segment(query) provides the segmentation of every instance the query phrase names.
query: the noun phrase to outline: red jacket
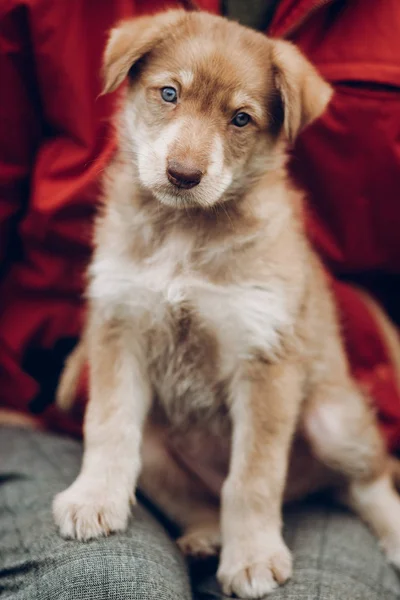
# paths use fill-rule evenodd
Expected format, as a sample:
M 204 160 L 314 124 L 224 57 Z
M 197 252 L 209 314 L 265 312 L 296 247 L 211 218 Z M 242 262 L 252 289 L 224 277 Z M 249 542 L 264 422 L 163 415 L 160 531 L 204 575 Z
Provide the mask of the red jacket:
M 113 109 L 114 97 L 97 97 L 100 90 L 100 63 L 107 30 L 121 17 L 162 8 L 167 4 L 161 0 L 116 0 L 98 3 L 75 0 L 49 3 L 44 0 L 4 0 L 0 7 L 0 323 L 0 405 L 38 413 L 53 427 L 75 429 L 70 419 L 61 418 L 50 404 L 65 353 L 70 349 L 81 328 L 83 275 L 90 253 L 90 229 L 98 192 L 99 177 L 114 149 L 109 122 Z M 309 233 L 332 274 L 353 372 L 374 396 L 390 448 L 400 447 L 400 395 L 386 348 L 373 317 L 350 282 L 361 284 L 375 292 L 400 323 L 400 80 L 400 8 L 398 0 L 281 0 L 268 33 L 295 41 L 337 90 L 326 115 L 301 136 L 293 153 L 292 172 L 309 194 Z M 200 6 L 218 13 L 219 0 L 202 0 Z

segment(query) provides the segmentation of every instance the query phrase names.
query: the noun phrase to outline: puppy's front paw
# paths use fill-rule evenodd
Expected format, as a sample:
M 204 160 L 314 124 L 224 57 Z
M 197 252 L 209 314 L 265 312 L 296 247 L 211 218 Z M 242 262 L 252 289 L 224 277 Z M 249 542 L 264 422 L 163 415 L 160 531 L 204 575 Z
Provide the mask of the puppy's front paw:
M 224 552 L 218 572 L 218 579 L 225 594 L 230 595 L 234 594 L 240 598 L 253 599 L 261 598 L 270 593 L 280 584 L 290 578 L 292 571 L 292 560 L 291 555 L 283 540 L 279 539 L 273 544 L 269 543 L 268 548 L 255 554 L 253 547 L 249 550 L 245 547 L 235 549 L 234 553 Z
M 130 511 L 129 501 L 122 498 L 121 494 L 112 493 L 102 490 L 90 489 L 75 483 L 69 488 L 55 497 L 53 503 L 53 513 L 55 521 L 59 528 L 62 536 L 66 538 L 74 538 L 83 541 L 110 534 L 111 532 L 122 531 L 126 528 Z

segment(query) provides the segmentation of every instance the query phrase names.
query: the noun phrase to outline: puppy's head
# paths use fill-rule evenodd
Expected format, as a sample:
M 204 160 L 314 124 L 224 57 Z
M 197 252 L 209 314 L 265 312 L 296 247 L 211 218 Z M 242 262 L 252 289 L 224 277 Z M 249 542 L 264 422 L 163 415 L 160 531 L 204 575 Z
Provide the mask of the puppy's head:
M 124 22 L 112 31 L 106 49 L 104 63 L 105 93 L 113 91 L 128 77 L 128 87 L 124 103 L 121 145 L 126 157 L 132 161 L 132 175 L 161 202 L 177 207 L 197 206 L 208 207 L 238 195 L 267 170 L 281 164 L 282 140 L 293 141 L 300 130 L 319 116 L 325 108 L 331 96 L 331 89 L 299 51 L 287 42 L 268 39 L 263 35 L 222 18 L 203 13 L 177 10 Z

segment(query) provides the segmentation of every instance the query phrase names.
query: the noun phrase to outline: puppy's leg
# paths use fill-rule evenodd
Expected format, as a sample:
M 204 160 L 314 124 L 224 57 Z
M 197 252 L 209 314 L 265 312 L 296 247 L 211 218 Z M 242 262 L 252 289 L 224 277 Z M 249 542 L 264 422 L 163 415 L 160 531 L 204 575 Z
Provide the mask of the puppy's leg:
M 179 547 L 185 555 L 200 558 L 212 556 L 218 553 L 221 543 L 219 519 L 219 499 L 213 495 L 197 477 L 179 464 L 169 450 L 165 437 L 165 432 L 163 428 L 147 423 L 143 440 L 143 465 L 138 485 L 143 493 L 172 521 L 182 530 L 183 534 L 177 541 Z
M 197 559 L 204 559 L 218 555 L 221 547 L 221 536 L 218 511 L 216 511 L 200 524 L 190 526 L 180 538 L 178 538 L 177 543 L 180 549 L 185 556 Z
M 233 425 L 232 447 L 230 471 L 222 492 L 222 551 L 218 577 L 226 593 L 246 598 L 260 598 L 288 579 L 292 571 L 291 556 L 281 536 L 281 504 L 288 463 L 289 450 L 300 404 L 301 394 L 300 375 L 296 366 L 290 364 L 263 365 L 251 370 L 245 380 L 240 381 L 233 393 L 231 410 Z
M 138 349 L 132 349 L 132 343 L 122 329 L 110 324 L 97 326 L 88 339 L 90 371 L 90 397 L 85 419 L 85 449 L 81 471 L 75 482 L 66 490 L 55 497 L 53 505 L 54 516 L 63 536 L 85 540 L 126 528 L 130 506 L 140 468 L 140 449 L 143 424 L 151 401 L 151 390 Z
M 314 452 L 320 460 L 336 472 L 341 473 L 348 482 L 342 499 L 352 507 L 370 526 L 377 536 L 390 561 L 400 568 L 400 499 L 394 488 L 389 462 L 381 435 L 378 429 L 375 416 L 358 389 L 350 384 L 345 387 L 323 385 L 313 398 L 306 411 L 305 422 L 305 430 Z
M 394 488 L 391 476 L 388 472 L 383 472 L 381 475 L 369 481 L 353 481 L 349 486 L 348 491 L 344 498 L 348 505 L 356 511 L 360 516 L 371 528 L 377 536 L 381 546 L 391 564 L 400 570 L 400 499 Z

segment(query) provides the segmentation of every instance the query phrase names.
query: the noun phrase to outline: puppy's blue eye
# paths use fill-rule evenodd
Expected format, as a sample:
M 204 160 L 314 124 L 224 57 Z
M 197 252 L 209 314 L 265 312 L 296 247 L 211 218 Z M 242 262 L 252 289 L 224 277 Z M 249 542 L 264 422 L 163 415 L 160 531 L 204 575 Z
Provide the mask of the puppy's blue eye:
M 166 102 L 172 103 L 176 101 L 177 99 L 177 91 L 175 88 L 167 86 L 168 87 L 163 87 L 161 90 L 161 95 L 162 99 Z
M 236 126 L 237 127 L 243 127 L 247 125 L 250 122 L 251 118 L 247 113 L 243 112 L 238 112 L 232 120 L 232 124 Z

